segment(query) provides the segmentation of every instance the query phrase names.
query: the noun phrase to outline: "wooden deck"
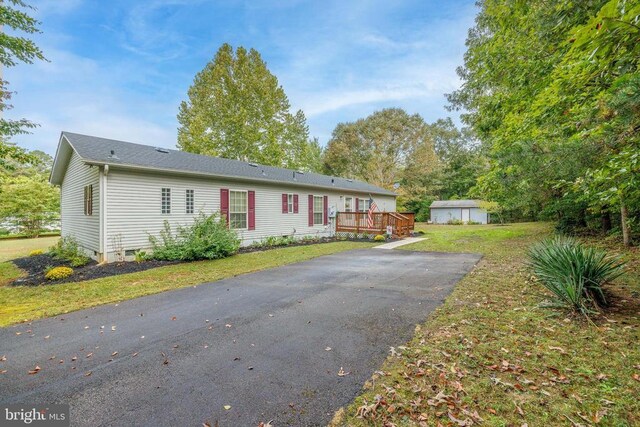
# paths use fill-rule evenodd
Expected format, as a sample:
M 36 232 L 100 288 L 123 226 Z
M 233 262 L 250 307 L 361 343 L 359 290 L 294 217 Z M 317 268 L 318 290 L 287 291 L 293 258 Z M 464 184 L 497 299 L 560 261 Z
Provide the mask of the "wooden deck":
M 369 234 L 375 235 L 387 233 L 387 226 L 392 226 L 392 235 L 395 237 L 408 237 L 414 228 L 414 213 L 384 212 L 374 212 L 372 215 L 373 225 L 369 227 L 368 220 L 368 212 L 338 212 L 336 215 L 336 233 L 348 233 L 356 235 Z

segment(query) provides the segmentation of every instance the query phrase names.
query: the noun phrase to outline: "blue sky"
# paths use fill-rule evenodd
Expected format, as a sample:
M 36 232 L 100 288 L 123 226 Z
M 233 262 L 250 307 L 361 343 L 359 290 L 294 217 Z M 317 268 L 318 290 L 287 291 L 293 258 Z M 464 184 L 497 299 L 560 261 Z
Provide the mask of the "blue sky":
M 7 118 L 26 117 L 42 125 L 31 134 L 14 139 L 23 147 L 54 153 L 60 131 L 64 130 L 174 148 L 177 134 L 177 110 L 196 74 L 213 56 L 222 43 L 257 49 L 288 95 L 293 110 L 302 109 L 307 117 L 311 135 L 326 144 L 336 123 L 356 120 L 384 107 L 401 107 L 412 113 L 419 113 L 429 122 L 452 114 L 445 110 L 445 94 L 457 88 L 460 83 L 454 69 L 462 63 L 465 37 L 477 11 L 472 1 L 366 1 L 356 0 L 328 1 L 244 1 L 152 0 L 140 1 L 110 0 L 30 0 L 43 33 L 33 37 L 50 62 L 19 66 L 6 70 L 4 74 L 15 94 Z

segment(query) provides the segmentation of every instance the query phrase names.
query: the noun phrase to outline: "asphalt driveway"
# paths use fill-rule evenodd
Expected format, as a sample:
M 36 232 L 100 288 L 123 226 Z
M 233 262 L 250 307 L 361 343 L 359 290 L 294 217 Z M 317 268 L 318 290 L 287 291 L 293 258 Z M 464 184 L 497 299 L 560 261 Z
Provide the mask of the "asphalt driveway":
M 274 425 L 325 425 L 338 408 L 349 403 L 389 353 L 389 347 L 401 345 L 411 338 L 414 328 L 449 294 L 455 283 L 477 263 L 478 255 L 364 249 L 335 254 L 269 270 L 67 314 L 58 317 L 0 329 L 0 357 L 7 356 L 0 366 L 0 403 L 70 403 L 72 425 L 101 426 L 143 425 L 165 426 L 215 424 L 222 426 L 253 426 L 272 420 Z M 28 374 L 36 365 L 41 368 L 36 374 Z M 340 369 L 348 375 L 338 376 Z

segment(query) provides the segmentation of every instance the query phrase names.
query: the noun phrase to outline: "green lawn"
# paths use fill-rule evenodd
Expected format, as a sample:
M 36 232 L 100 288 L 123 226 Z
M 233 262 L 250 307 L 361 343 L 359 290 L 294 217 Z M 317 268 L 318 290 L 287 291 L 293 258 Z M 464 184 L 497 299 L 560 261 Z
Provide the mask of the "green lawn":
M 45 250 L 55 244 L 59 238 L 59 236 L 51 236 L 53 237 L 48 237 L 17 239 L 0 239 L 0 263 L 2 262 L 20 257 L 26 256 L 33 250 L 40 249 Z
M 21 272 L 9 262 L 0 263 L 0 326 L 59 314 L 103 304 L 116 302 L 141 296 L 252 272 L 306 260 L 320 256 L 353 249 L 374 246 L 370 243 L 348 242 L 329 243 L 276 249 L 260 252 L 242 254 L 219 260 L 177 264 L 135 273 L 82 282 L 32 287 L 13 287 L 5 284 L 20 276 Z M 22 246 L 16 249 L 16 254 L 22 253 L 26 249 Z
M 353 404 L 336 414 L 332 425 L 423 426 L 456 425 L 512 426 L 583 425 L 631 426 L 640 425 L 640 263 L 640 253 L 636 248 L 629 250 L 594 238 L 589 243 L 600 245 L 622 255 L 629 261 L 628 274 L 609 287 L 615 296 L 615 305 L 611 310 L 594 320 L 594 324 L 539 305 L 547 295 L 531 278 L 524 265 L 526 247 L 552 232 L 548 224 L 515 224 L 506 226 L 419 226 L 427 240 L 402 248 L 409 250 L 427 250 L 484 253 L 484 259 L 458 285 L 442 306 L 417 328 L 414 339 L 403 348 L 396 348 L 398 356 L 390 356 Z

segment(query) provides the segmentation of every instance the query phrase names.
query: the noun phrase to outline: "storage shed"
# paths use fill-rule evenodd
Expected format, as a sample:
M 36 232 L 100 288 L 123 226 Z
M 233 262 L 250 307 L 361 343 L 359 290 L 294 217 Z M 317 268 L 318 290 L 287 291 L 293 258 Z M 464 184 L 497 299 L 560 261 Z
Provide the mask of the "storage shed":
M 457 220 L 465 223 L 472 222 L 483 224 L 489 223 L 489 216 L 488 212 L 480 207 L 482 202 L 479 200 L 443 200 L 433 202 L 430 207 L 431 221 L 434 224 L 446 224 Z

